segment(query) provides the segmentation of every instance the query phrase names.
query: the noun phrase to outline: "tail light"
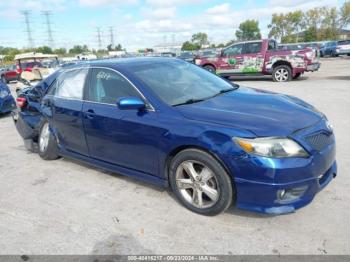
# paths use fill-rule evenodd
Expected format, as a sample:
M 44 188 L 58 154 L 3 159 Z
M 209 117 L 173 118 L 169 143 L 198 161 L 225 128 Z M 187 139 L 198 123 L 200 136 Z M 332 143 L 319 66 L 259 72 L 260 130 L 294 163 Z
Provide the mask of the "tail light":
M 26 106 L 27 102 L 26 98 L 22 97 L 18 97 L 16 100 L 17 104 L 19 108 L 24 108 Z

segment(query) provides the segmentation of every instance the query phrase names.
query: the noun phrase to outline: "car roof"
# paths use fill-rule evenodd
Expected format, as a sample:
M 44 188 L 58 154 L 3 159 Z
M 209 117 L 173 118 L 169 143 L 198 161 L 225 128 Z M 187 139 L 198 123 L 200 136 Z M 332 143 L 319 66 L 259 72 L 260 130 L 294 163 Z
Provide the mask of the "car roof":
M 91 61 L 88 61 L 69 66 L 66 68 L 68 69 L 86 67 L 107 67 L 111 68 L 124 67 L 128 68 L 127 67 L 135 65 L 151 65 L 157 63 L 163 63 L 170 60 L 173 61 L 182 61 L 175 58 L 165 57 L 134 57 L 132 58 L 127 58 L 105 59 Z

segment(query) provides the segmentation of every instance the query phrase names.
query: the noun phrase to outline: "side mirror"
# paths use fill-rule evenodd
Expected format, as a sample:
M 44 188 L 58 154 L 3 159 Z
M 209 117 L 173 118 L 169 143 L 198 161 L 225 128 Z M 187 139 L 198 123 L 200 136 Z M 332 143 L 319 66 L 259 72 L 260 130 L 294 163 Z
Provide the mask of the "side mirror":
M 119 109 L 124 110 L 140 110 L 145 108 L 146 107 L 145 102 L 141 99 L 137 97 L 128 97 L 124 98 L 120 98 L 117 102 L 117 105 Z
M 220 57 L 224 57 L 224 50 L 221 50 L 220 53 Z

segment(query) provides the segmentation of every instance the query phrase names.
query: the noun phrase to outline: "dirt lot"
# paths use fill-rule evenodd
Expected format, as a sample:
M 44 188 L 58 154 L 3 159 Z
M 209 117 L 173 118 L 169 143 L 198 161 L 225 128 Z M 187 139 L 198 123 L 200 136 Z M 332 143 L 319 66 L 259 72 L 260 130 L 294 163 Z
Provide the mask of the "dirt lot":
M 307 74 L 299 80 L 287 83 L 273 83 L 270 79 L 242 80 L 237 82 L 242 85 L 272 90 L 297 96 L 311 103 L 326 114 L 334 126 L 337 140 L 338 177 L 306 207 L 291 214 L 279 216 L 270 216 L 246 212 L 232 208 L 227 212 L 215 217 L 205 217 L 190 212 L 178 204 L 169 192 L 119 175 L 105 172 L 65 159 L 49 162 L 45 162 L 36 155 L 26 151 L 10 117 L 0 117 L 0 254 L 137 254 L 141 253 L 172 254 L 350 254 L 349 206 L 350 170 L 350 59 L 344 58 L 322 60 L 322 66 L 319 72 Z

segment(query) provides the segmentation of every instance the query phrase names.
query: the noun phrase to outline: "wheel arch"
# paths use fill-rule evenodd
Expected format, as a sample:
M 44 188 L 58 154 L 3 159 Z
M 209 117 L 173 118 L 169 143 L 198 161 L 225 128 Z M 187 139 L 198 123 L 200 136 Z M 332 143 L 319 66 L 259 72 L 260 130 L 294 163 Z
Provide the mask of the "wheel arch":
M 208 63 L 208 62 L 204 64 L 200 67 L 204 67 L 203 68 L 206 66 L 212 66 L 216 71 L 217 69 L 217 67 L 212 63 Z
M 185 150 L 190 149 L 196 149 L 204 152 L 208 154 L 214 158 L 216 160 L 217 160 L 227 173 L 228 174 L 235 193 L 235 187 L 232 173 L 224 162 L 225 161 L 222 161 L 218 155 L 202 146 L 189 144 L 187 145 L 182 145 L 175 148 L 168 154 L 164 163 L 163 169 L 165 173 L 165 177 L 169 184 L 169 170 L 172 159 L 179 153 Z
M 279 60 L 275 62 L 272 66 L 273 70 L 274 69 L 278 66 L 283 65 L 289 66 L 291 69 L 292 70 L 293 68 L 290 62 L 285 60 Z

